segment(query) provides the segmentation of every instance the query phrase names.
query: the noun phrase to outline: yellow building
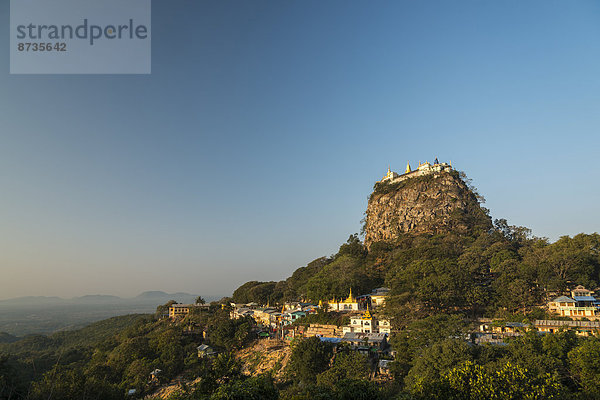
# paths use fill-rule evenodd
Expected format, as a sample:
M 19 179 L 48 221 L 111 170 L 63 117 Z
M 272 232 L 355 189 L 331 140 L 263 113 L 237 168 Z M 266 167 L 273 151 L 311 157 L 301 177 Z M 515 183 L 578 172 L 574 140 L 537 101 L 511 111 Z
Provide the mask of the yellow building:
M 169 317 L 172 318 L 176 318 L 183 317 L 189 314 L 190 310 L 193 305 L 187 304 L 172 304 L 169 308 Z
M 382 287 L 381 288 L 377 288 L 373 290 L 371 294 L 369 296 L 371 300 L 371 306 L 373 307 L 377 307 L 381 306 L 385 303 L 385 299 L 388 294 L 390 291 L 390 289 Z
M 566 330 L 574 330 L 577 335 L 584 336 L 600 335 L 600 321 L 569 321 L 547 320 L 537 320 L 533 323 L 539 332 L 554 333 Z
M 192 309 L 208 310 L 211 305 L 205 304 L 172 304 L 169 308 L 169 316 L 171 319 L 184 317 L 190 313 Z
M 600 316 L 600 302 L 594 297 L 590 295 L 593 293 L 580 286 L 571 292 L 572 296 L 573 297 L 561 296 L 548 303 L 548 309 L 562 316 L 570 317 L 574 319 L 588 318 L 589 319 L 595 319 Z

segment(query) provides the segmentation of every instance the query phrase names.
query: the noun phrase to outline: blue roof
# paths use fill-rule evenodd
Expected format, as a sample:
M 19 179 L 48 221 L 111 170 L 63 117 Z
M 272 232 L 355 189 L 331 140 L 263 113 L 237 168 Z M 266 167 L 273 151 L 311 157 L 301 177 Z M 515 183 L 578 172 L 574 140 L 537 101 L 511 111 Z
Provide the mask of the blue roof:
M 553 302 L 575 302 L 574 300 L 568 297 L 564 296 L 561 296 L 553 300 Z
M 597 300 L 594 297 L 590 296 L 574 296 L 575 301 L 589 301 L 594 302 Z
M 322 342 L 334 343 L 335 344 L 340 343 L 342 339 L 341 338 L 331 337 L 319 337 L 319 338 L 321 341 Z

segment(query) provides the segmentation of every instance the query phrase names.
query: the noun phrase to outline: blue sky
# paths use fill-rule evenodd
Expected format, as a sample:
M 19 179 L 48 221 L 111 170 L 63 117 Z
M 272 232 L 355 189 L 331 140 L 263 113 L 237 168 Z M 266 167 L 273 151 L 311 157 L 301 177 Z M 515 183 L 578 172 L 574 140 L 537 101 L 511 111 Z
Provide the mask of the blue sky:
M 33 295 L 70 296 L 93 293 L 133 295 L 145 290 L 186 291 L 212 296 L 226 295 L 246 280 L 280 280 L 316 257 L 333 254 L 350 233 L 358 232 L 372 184 L 388 169 L 403 170 L 407 162 L 430 161 L 436 156 L 466 172 L 486 198 L 493 217 L 532 228 L 534 234 L 556 240 L 559 236 L 598 231 L 600 186 L 600 3 L 593 1 L 459 1 L 195 1 L 153 2 L 152 74 L 147 76 L 29 76 L 9 75 L 8 29 L 0 29 L 0 164 L 0 264 L 4 273 L 0 285 L 0 298 Z M 0 3 L 1 26 L 9 27 L 8 1 Z

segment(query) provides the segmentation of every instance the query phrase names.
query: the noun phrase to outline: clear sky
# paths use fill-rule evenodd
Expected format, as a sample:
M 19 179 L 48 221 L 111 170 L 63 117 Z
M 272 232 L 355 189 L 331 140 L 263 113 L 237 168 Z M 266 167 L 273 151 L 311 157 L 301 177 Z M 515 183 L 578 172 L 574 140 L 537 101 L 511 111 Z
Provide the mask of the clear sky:
M 350 234 L 358 231 L 373 183 L 391 166 L 394 170 L 437 157 L 466 172 L 485 199 L 493 217 L 532 228 L 534 234 L 551 238 L 600 230 L 600 1 L 427 1 L 195 0 L 153 1 L 151 76 L 9 76 L 8 38 L 9 2 L 0 1 L 0 52 L 0 298 L 34 295 L 70 296 L 97 293 L 133 296 L 144 290 L 185 291 L 211 296 L 227 295 L 246 280 L 281 280 L 314 258 L 334 253 Z

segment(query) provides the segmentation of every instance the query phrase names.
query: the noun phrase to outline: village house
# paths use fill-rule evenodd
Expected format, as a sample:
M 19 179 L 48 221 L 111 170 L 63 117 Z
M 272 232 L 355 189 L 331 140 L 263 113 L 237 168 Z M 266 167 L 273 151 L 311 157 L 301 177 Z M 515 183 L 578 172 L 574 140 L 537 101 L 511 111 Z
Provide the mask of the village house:
M 389 288 L 381 287 L 382 288 L 377 288 L 373 290 L 371 294 L 369 295 L 370 299 L 371 306 L 375 308 L 378 307 L 382 306 L 385 302 L 385 298 L 388 294 L 390 290 Z
M 593 292 L 580 285 L 571 291 L 571 297 L 561 296 L 554 299 L 548 303 L 548 309 L 553 312 L 561 316 L 569 317 L 575 319 L 587 318 L 590 319 L 596 319 L 600 314 L 600 302 L 593 296 Z
M 242 308 L 235 308 L 230 311 L 230 318 L 233 319 L 237 319 L 249 316 L 249 317 L 253 317 L 254 313 L 254 310 L 244 307 L 240 307 Z
M 302 332 L 304 337 L 320 336 L 327 337 L 339 337 L 343 335 L 342 329 L 335 325 L 315 324 L 311 324 L 306 328 Z
M 298 319 L 306 316 L 306 312 L 302 311 L 292 311 L 290 312 L 286 312 L 282 313 L 282 321 L 283 325 L 290 325 L 295 321 Z
M 270 308 L 259 309 L 253 310 L 253 317 L 257 324 L 260 324 L 266 327 L 274 327 L 277 325 L 278 319 L 282 315 L 277 309 L 268 307 Z
M 310 311 L 314 309 L 316 310 L 317 306 L 311 303 L 303 302 L 286 302 L 288 303 L 284 303 L 282 312 L 289 311 Z
M 250 309 L 254 309 L 259 308 L 259 304 L 254 302 L 248 303 L 236 303 L 230 302 L 232 303 L 229 303 L 232 309 L 245 308 Z
M 185 317 L 187 315 L 194 309 L 205 310 L 209 309 L 210 305 L 206 304 L 172 304 L 169 308 L 169 317 L 173 319 Z
M 548 333 L 555 333 L 564 330 L 574 330 L 577 335 L 586 336 L 596 335 L 600 334 L 600 321 L 570 321 L 548 320 L 536 320 L 534 323 L 535 328 L 537 328 L 539 332 Z
M 373 315 L 368 309 L 363 315 L 354 316 L 350 318 L 350 325 L 343 327 L 343 332 L 346 333 L 356 332 L 357 333 L 384 333 L 391 334 L 391 328 L 390 321 L 386 319 L 380 320 Z
M 526 323 L 518 322 L 507 322 L 500 325 L 491 325 L 491 331 L 495 333 L 507 333 L 511 334 L 516 333 L 526 332 L 530 325 Z
M 356 349 L 365 348 L 373 348 L 379 351 L 383 351 L 388 347 L 387 340 L 387 334 L 381 333 L 358 333 L 350 332 L 345 334 L 342 338 L 342 342 L 348 343 L 351 347 Z
M 200 358 L 206 358 L 215 356 L 217 353 L 213 348 L 205 344 L 204 344 L 197 346 L 197 351 L 199 359 Z
M 529 329 L 530 324 L 519 322 L 511 322 L 499 323 L 486 319 L 480 319 L 481 324 L 480 324 L 478 332 L 473 332 L 469 334 L 469 340 L 475 344 L 482 344 L 486 343 L 493 344 L 501 344 L 505 343 L 505 339 L 513 337 L 521 336 Z

